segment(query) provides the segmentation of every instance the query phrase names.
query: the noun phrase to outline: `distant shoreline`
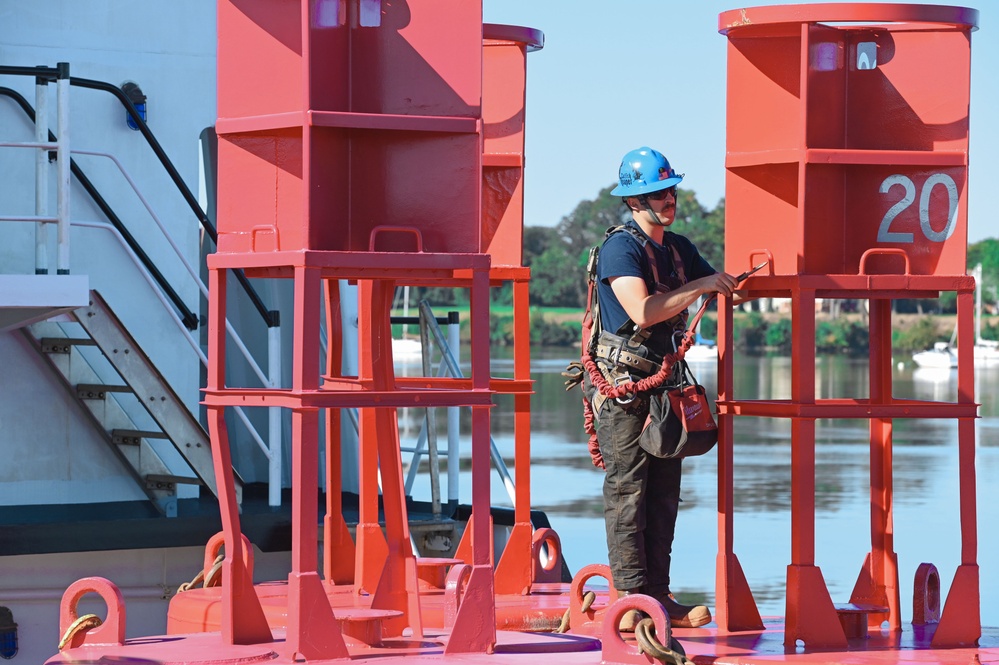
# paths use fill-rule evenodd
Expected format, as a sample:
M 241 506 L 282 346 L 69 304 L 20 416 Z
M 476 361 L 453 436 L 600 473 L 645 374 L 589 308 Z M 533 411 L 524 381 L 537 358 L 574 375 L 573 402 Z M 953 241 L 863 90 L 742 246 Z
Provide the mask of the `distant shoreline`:
M 740 310 L 734 313 L 736 346 L 739 351 L 753 354 L 789 352 L 792 334 L 790 313 L 780 312 L 745 312 Z M 932 347 L 934 341 L 950 341 L 956 322 L 956 314 L 892 313 L 893 353 L 909 353 Z M 816 312 L 817 352 L 859 355 L 869 353 L 867 314 L 856 312 L 840 313 L 834 316 L 828 312 Z M 583 311 L 569 308 L 552 308 L 531 306 L 530 344 L 564 348 L 579 347 Z M 490 319 L 490 340 L 493 345 L 510 346 L 514 343 L 512 307 L 493 307 Z M 711 310 L 702 319 L 700 331 L 703 337 L 710 340 L 716 339 L 717 313 Z M 999 338 L 999 316 L 985 315 L 982 322 L 982 336 L 988 339 Z M 440 308 L 459 311 L 462 340 L 468 340 L 468 325 L 467 306 Z M 394 325 L 394 337 L 401 337 L 401 326 Z M 412 336 L 418 336 L 418 327 L 411 325 L 409 331 Z

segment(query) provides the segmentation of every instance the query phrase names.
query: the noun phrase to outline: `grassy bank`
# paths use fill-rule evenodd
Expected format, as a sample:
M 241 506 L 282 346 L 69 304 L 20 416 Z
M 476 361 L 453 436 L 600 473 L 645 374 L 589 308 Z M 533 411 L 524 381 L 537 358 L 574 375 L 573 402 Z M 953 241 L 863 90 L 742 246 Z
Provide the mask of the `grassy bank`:
M 734 315 L 736 348 L 748 352 L 790 352 L 793 333 L 789 314 L 736 311 Z M 819 352 L 863 355 L 869 352 L 869 326 L 865 314 L 847 313 L 833 317 L 826 313 L 817 313 L 816 318 L 816 344 Z M 929 348 L 934 342 L 950 340 L 957 318 L 953 315 L 899 314 L 895 312 L 892 316 L 892 347 L 897 352 L 910 352 Z M 582 312 L 573 309 L 531 307 L 531 344 L 551 346 L 577 346 L 580 340 Z M 513 344 L 513 315 L 511 307 L 493 307 L 491 311 L 491 341 L 499 346 Z M 700 330 L 704 338 L 713 339 L 717 336 L 717 314 L 709 311 L 702 320 Z M 999 339 L 999 316 L 983 318 L 982 337 L 989 339 Z M 467 336 L 467 310 L 461 313 L 463 336 Z

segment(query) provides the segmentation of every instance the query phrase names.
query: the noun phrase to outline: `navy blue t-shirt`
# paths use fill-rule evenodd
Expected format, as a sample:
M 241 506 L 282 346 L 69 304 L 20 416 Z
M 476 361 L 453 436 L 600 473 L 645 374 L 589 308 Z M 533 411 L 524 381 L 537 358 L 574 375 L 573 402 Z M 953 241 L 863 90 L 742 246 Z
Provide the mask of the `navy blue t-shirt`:
M 630 334 L 630 330 L 620 331 L 630 319 L 614 293 L 609 283 L 610 278 L 622 276 L 634 276 L 643 278 L 650 293 L 654 292 L 656 284 L 651 269 L 646 267 L 648 262 L 646 251 L 632 234 L 622 230 L 610 236 L 604 243 L 599 253 L 598 266 L 598 292 L 602 329 L 613 333 Z M 667 231 L 668 241 L 676 247 L 682 261 L 687 282 L 718 272 L 699 254 L 693 243 L 682 235 Z M 649 238 L 633 220 L 626 224 L 639 231 L 653 247 L 653 253 L 657 258 L 658 273 L 662 282 L 668 282 L 667 278 L 676 274 L 673 264 L 672 251 Z M 670 335 L 668 330 L 658 330 L 662 324 L 657 324 L 653 329 L 653 337 L 658 338 L 663 334 Z

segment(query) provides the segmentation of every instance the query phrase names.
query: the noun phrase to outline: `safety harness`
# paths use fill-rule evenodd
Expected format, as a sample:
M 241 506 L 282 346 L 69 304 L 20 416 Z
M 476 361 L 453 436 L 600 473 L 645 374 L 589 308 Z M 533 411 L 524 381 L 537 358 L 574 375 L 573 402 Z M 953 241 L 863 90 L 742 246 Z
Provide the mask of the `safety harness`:
M 641 393 L 651 391 L 661 387 L 672 373 L 675 365 L 682 360 L 688 348 L 693 345 L 695 330 L 711 298 L 706 299 L 687 328 L 687 311 L 668 320 L 666 324 L 675 330 L 674 339 L 675 351 L 660 357 L 645 345 L 651 330 L 638 328 L 630 319 L 616 334 L 602 329 L 597 284 L 597 268 L 600 246 L 593 246 L 590 251 L 587 264 L 587 305 L 582 324 L 581 360 L 570 364 L 565 373 L 567 391 L 582 382 L 584 369 L 596 389 L 592 405 L 584 390 L 584 427 L 589 436 L 588 446 L 594 465 L 602 468 L 604 464 L 597 440 L 594 414 L 609 397 L 625 404 Z M 615 233 L 625 231 L 641 245 L 647 258 L 657 293 L 669 291 L 669 287 L 660 280 L 656 257 L 651 242 L 638 230 L 628 224 L 609 228 L 605 234 L 605 241 Z M 671 251 L 675 272 L 681 285 L 687 282 L 682 260 L 675 246 L 664 237 L 664 243 Z M 631 334 L 624 337 L 624 333 L 631 329 Z

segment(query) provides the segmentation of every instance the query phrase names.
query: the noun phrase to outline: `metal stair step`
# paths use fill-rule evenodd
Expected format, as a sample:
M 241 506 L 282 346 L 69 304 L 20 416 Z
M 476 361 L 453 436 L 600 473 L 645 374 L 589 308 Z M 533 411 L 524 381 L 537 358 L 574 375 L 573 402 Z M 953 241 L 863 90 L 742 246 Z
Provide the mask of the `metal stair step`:
M 96 291 L 90 291 L 91 305 L 74 312 L 76 320 L 87 334 L 97 342 L 106 360 L 137 396 L 142 395 L 140 402 L 157 427 L 164 433 L 161 437 L 168 440 L 210 491 L 217 495 L 210 439 L 198 421 L 149 358 L 136 343 L 126 328 Z M 242 481 L 237 474 L 234 478 L 238 498 L 241 494 Z
M 90 290 L 90 305 L 73 311 L 60 323 L 45 322 L 23 328 L 23 334 L 84 408 L 85 414 L 151 501 L 168 517 L 176 514 L 176 490 L 178 485 L 200 485 L 217 495 L 210 438 L 189 408 L 173 389 L 97 291 Z M 243 480 L 234 472 L 234 480 L 237 502 L 241 501 Z M 107 400 L 108 393 L 132 393 L 128 399 Z M 112 379 L 109 369 L 118 374 L 122 385 L 100 383 Z M 173 451 L 180 455 L 194 476 L 173 476 L 187 473 Z M 61 324 L 79 325 L 81 331 L 71 332 Z M 139 426 L 158 429 L 154 431 L 138 430 Z M 159 443 L 166 441 L 174 450 Z M 99 354 L 89 351 L 95 347 Z
M 73 346 L 97 346 L 97 342 L 90 338 L 71 338 L 50 337 L 46 338 L 42 338 L 39 343 L 42 352 L 47 353 L 57 353 L 68 354 Z
M 148 488 L 154 490 L 174 490 L 177 484 L 183 484 L 203 486 L 204 482 L 195 477 L 191 477 L 159 474 L 149 474 L 144 477 Z
M 160 431 L 151 431 L 120 429 L 114 429 L 111 433 L 112 442 L 121 445 L 139 445 L 142 438 L 151 439 L 169 439 L 168 435 Z
M 132 392 L 131 388 L 125 385 L 87 384 L 77 384 L 76 389 L 76 394 L 78 399 L 95 399 L 102 400 L 106 398 L 106 394 L 111 392 L 126 393 Z

